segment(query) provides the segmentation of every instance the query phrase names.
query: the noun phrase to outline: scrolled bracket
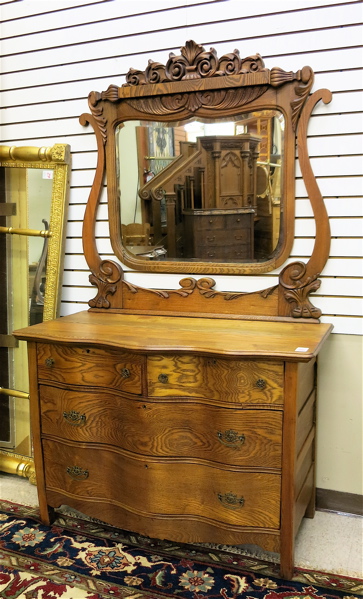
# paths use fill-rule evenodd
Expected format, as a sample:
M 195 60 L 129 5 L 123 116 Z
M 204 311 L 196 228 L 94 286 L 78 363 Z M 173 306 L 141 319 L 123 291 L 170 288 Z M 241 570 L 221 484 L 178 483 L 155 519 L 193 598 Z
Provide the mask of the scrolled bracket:
M 90 282 L 98 288 L 98 292 L 95 298 L 91 299 L 89 302 L 90 308 L 110 308 L 110 302 L 107 298 L 108 295 L 113 295 L 117 289 L 117 285 L 123 278 L 123 272 L 120 266 L 111 260 L 105 260 L 100 263 L 98 272 L 93 272 L 89 278 Z
M 319 318 L 321 315 L 321 310 L 312 305 L 309 299 L 309 294 L 319 289 L 321 282 L 318 278 L 320 272 L 310 277 L 308 274 L 306 264 L 299 262 L 295 262 L 284 268 L 280 274 L 280 283 L 284 299 L 290 306 L 290 315 L 294 318 Z

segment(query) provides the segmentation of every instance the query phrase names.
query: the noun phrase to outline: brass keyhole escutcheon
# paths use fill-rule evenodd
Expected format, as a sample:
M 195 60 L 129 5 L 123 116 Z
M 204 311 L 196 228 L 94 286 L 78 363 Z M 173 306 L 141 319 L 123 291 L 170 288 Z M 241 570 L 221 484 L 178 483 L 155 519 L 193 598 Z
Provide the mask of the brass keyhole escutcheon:
M 266 387 L 266 381 L 263 379 L 258 379 L 256 382 L 256 386 L 260 389 L 265 389 Z
M 158 377 L 158 381 L 161 383 L 165 384 L 168 383 L 168 375 L 163 373 L 161 373 Z
M 48 367 L 52 367 L 53 366 L 55 362 L 53 358 L 47 358 L 45 361 L 45 365 Z
M 227 508 L 235 510 L 240 509 L 244 506 L 244 501 L 245 503 L 244 497 L 239 497 L 231 492 L 229 492 L 225 494 L 218 493 L 218 498 L 222 505 Z
M 244 444 L 245 440 L 245 435 L 240 434 L 236 431 L 229 429 L 224 432 L 218 431 L 217 436 L 220 442 L 227 447 L 234 449 L 240 449 L 243 444 Z
M 64 419 L 66 420 L 68 424 L 79 427 L 86 423 L 86 415 L 76 411 L 72 410 L 68 412 L 64 411 L 63 414 Z
M 81 467 L 77 466 L 73 466 L 71 467 L 67 467 L 66 471 L 70 477 L 74 479 L 75 480 L 85 480 L 88 478 L 89 474 L 88 470 L 82 469 Z
M 129 369 L 125 368 L 124 367 L 121 371 L 121 373 L 124 378 L 128 378 L 130 377 L 130 373 Z

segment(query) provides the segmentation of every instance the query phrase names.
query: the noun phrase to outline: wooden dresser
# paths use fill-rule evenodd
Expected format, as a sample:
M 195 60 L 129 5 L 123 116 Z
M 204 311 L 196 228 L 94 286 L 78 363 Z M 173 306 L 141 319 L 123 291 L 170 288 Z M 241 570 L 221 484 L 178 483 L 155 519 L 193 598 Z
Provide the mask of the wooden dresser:
M 304 514 L 312 517 L 314 510 L 315 369 L 317 353 L 331 329 L 331 325 L 188 317 L 96 313 L 87 311 L 17 331 L 16 337 L 28 340 L 31 380 L 31 408 L 35 459 L 42 521 L 50 522 L 53 508 L 64 504 L 119 527 L 146 535 L 182 542 L 208 542 L 235 545 L 250 543 L 281 553 L 281 573 L 288 578 L 292 574 L 294 537 Z
M 215 210 L 184 210 L 185 250 L 185 258 L 192 258 L 196 256 L 209 261 L 220 261 L 239 260 L 248 261 L 254 258 L 254 223 L 255 211 L 251 208 L 239 208 L 241 209 Z

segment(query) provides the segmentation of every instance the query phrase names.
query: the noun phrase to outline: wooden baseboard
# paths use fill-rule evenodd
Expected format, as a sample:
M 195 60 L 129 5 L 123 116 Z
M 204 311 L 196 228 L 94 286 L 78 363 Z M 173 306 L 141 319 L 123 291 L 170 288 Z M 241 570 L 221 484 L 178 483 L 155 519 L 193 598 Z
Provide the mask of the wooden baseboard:
M 361 495 L 336 491 L 317 488 L 316 491 L 316 509 L 322 511 L 344 512 L 344 513 L 363 516 L 363 496 Z

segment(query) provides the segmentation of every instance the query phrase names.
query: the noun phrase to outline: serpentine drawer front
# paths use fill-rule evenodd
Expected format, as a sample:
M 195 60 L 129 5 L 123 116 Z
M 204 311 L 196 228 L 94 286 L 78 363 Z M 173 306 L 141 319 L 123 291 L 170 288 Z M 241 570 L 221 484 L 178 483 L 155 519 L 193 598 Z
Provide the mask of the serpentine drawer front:
M 281 552 L 283 572 L 291 572 L 293 539 L 304 515 L 314 515 L 314 478 L 316 351 L 320 341 L 319 325 L 278 325 L 267 322 L 250 322 L 174 317 L 168 321 L 152 316 L 81 313 L 25 329 L 30 360 L 32 425 L 39 500 L 42 520 L 49 523 L 53 516 L 53 509 L 65 505 L 121 528 L 152 537 L 165 538 L 175 542 L 207 542 L 231 545 L 256 544 L 268 551 Z M 296 355 L 296 348 L 311 347 L 308 354 Z M 307 336 L 299 337 L 298 330 L 307 331 Z
M 106 443 L 129 451 L 152 456 L 180 456 L 192 458 L 198 458 L 231 465 L 270 468 L 281 468 L 282 411 L 226 409 L 196 402 L 187 403 L 174 400 L 170 403 L 158 401 L 139 400 L 119 394 L 102 391 L 77 391 L 41 385 L 40 394 L 42 421 L 42 431 L 44 435 L 85 442 Z M 204 426 L 207 420 L 209 427 Z
M 201 397 L 222 402 L 262 404 L 283 404 L 283 382 L 284 370 L 282 362 L 269 362 L 241 360 L 227 360 L 186 355 L 150 355 L 147 362 L 149 395 L 156 397 L 166 397 L 171 395 L 189 397 Z
M 39 343 L 37 351 L 37 364 L 40 379 L 64 383 L 71 385 L 86 385 L 121 389 L 137 394 L 141 394 L 141 359 L 139 355 L 108 349 L 101 349 L 93 347 L 83 347 L 45 344 Z

